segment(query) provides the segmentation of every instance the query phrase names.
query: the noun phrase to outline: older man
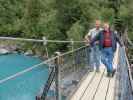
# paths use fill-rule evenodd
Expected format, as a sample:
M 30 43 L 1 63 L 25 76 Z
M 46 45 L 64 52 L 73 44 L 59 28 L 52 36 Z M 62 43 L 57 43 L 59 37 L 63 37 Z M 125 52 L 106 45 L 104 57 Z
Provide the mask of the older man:
M 97 42 L 91 47 L 90 54 L 89 56 L 89 50 L 87 51 L 88 53 L 87 52 L 88 58 L 87 56 L 88 60 L 88 64 L 90 64 L 90 71 L 93 71 L 95 66 L 96 68 L 96 72 L 99 72 L 100 60 L 100 53 L 98 45 L 98 42 Z M 89 31 L 89 32 L 85 37 L 86 42 L 89 43 L 97 34 L 98 36 L 98 33 L 103 29 L 99 26 L 101 26 L 101 21 L 100 20 L 96 20 L 95 23 L 95 27 Z

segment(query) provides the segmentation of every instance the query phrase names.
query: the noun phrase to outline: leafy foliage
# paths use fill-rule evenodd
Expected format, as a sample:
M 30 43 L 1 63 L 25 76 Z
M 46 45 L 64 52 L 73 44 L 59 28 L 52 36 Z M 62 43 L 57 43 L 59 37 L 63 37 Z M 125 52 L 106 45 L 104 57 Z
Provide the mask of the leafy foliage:
M 41 38 L 46 35 L 47 39 L 57 40 L 71 40 L 69 39 L 78 40 L 83 40 L 84 35 L 88 32 L 88 29 L 92 27 L 95 19 L 100 19 L 103 21 L 109 21 L 112 25 L 115 24 L 118 28 L 118 30 L 122 30 L 122 33 L 127 27 L 130 38 L 133 39 L 133 5 L 132 7 L 133 1 L 131 0 L 79 0 L 0 0 L 0 35 L 3 36 L 25 37 L 28 38 Z M 56 51 L 57 50 L 62 50 L 67 49 L 67 44 L 48 44 L 48 49 L 52 52 Z

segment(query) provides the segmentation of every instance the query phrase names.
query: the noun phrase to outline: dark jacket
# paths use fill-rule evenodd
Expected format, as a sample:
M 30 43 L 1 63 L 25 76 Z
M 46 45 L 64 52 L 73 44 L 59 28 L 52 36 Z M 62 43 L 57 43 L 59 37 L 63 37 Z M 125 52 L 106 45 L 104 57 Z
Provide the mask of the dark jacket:
M 93 38 L 91 42 L 91 46 L 93 46 L 95 42 L 95 41 L 99 41 L 99 46 L 100 50 L 104 49 L 103 42 L 104 44 L 104 31 L 103 29 L 100 33 L 99 31 L 99 34 Z M 117 41 L 122 47 L 122 44 L 117 34 L 112 31 L 109 32 L 111 32 L 112 46 L 113 51 L 115 52 L 117 47 Z

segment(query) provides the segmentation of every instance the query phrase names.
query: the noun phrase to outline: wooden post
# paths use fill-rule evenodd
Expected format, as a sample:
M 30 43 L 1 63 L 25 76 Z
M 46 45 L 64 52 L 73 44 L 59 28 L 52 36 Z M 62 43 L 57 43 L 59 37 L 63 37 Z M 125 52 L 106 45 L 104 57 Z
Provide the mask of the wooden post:
M 43 44 L 45 47 L 46 55 L 48 59 L 49 57 L 47 45 L 47 41 L 46 37 L 41 38 L 43 39 Z
M 74 63 L 75 63 L 74 58 L 74 51 L 73 53 L 74 49 L 74 44 L 73 39 L 71 39 L 71 43 L 72 53 L 72 62 L 74 69 L 74 73 L 76 71 L 76 67 Z
M 57 57 L 55 60 L 55 71 L 56 75 L 55 79 L 56 89 L 56 100 L 61 100 L 62 95 L 61 97 L 61 92 L 60 85 L 61 87 L 60 82 L 60 78 L 61 80 L 60 75 L 60 67 L 59 69 L 60 65 L 60 61 L 61 57 L 60 54 L 62 53 L 58 52 L 55 52 L 55 53 Z

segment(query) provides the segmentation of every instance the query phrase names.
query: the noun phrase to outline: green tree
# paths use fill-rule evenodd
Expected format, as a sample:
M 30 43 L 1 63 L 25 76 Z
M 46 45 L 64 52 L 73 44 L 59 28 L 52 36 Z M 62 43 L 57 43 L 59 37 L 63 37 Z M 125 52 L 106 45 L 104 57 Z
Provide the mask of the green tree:
M 70 40 L 71 39 L 75 41 L 83 41 L 84 34 L 84 30 L 85 30 L 81 23 L 79 22 L 81 21 L 76 21 L 78 22 L 74 23 L 70 29 L 70 30 L 67 31 L 68 39 Z M 73 46 L 76 47 L 82 45 L 78 43 Z
M 20 1 L 16 0 L 0 0 L 0 13 L 1 11 L 0 18 L 0 34 L 6 36 L 18 36 L 22 35 L 20 34 L 22 31 L 21 26 L 20 28 L 21 24 L 21 20 L 23 16 L 24 12 L 23 13 L 24 4 L 23 0 L 18 0 Z

